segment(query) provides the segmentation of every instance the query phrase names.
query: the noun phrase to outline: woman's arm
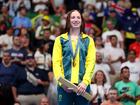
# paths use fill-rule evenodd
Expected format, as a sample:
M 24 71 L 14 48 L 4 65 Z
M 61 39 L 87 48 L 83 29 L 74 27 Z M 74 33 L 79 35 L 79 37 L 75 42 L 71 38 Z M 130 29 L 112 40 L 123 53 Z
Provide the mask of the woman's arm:
M 63 73 L 62 68 L 62 49 L 60 41 L 60 37 L 57 37 L 54 44 L 53 51 L 52 59 L 53 65 L 53 69 L 54 75 L 57 81 L 60 76 L 63 77 L 64 77 L 64 73 L 63 75 L 62 71 Z
M 92 38 L 89 38 L 90 42 L 89 43 L 87 55 L 86 59 L 85 63 L 86 61 L 85 66 L 86 69 L 85 72 L 83 79 L 83 81 L 81 81 L 87 85 L 89 85 L 91 83 L 91 79 L 93 74 L 94 68 L 96 57 L 96 50 L 94 42 Z

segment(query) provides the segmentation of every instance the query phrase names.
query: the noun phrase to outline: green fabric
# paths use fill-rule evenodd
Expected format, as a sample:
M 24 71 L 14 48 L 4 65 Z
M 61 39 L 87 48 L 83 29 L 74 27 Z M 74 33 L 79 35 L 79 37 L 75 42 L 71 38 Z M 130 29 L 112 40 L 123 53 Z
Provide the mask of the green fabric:
M 84 67 L 85 63 L 86 60 L 84 59 L 86 59 L 89 42 L 89 39 L 87 38 L 83 39 L 81 39 L 80 44 L 80 52 L 79 57 L 80 55 L 80 59 L 79 66 L 80 64 L 79 71 L 80 69 L 79 74 L 79 84 L 81 82 L 85 73 L 85 65 Z
M 39 14 L 34 12 L 28 11 L 27 13 L 27 17 L 29 17 L 31 19 L 37 16 Z
M 57 26 L 60 25 L 61 20 L 61 16 L 53 15 L 50 16 L 52 24 L 53 25 Z
M 72 61 L 71 63 L 72 55 L 70 54 L 69 41 L 70 40 L 66 40 L 62 38 L 60 38 L 60 40 L 62 47 L 62 52 L 63 60 L 62 58 L 63 63 L 64 73 L 65 78 L 69 80 L 70 82 L 71 78 L 71 65 Z
M 135 96 L 133 97 L 140 95 L 140 88 L 136 83 L 132 82 L 124 83 L 126 82 L 120 81 L 115 84 L 115 89 L 116 87 L 118 91 L 118 95 L 120 96 L 124 93 L 129 94 L 127 95 Z M 135 105 L 136 103 L 135 102 L 125 98 L 121 100 L 122 104 L 125 105 Z

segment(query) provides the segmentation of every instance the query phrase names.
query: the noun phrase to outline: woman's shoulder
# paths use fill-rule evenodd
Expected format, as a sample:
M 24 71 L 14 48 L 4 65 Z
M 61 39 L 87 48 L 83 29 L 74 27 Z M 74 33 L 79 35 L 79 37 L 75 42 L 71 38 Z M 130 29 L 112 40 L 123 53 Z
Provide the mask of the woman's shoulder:
M 59 34 L 61 35 L 57 36 L 55 40 L 57 40 L 61 38 L 63 38 L 67 39 L 68 38 L 68 34 L 66 33 L 62 33 L 64 34 Z
M 87 34 L 83 33 L 82 34 L 82 38 L 85 39 L 87 38 L 88 39 L 91 41 L 93 41 L 93 38 Z
M 82 38 L 91 38 L 89 35 L 82 32 L 81 36 L 82 34 Z

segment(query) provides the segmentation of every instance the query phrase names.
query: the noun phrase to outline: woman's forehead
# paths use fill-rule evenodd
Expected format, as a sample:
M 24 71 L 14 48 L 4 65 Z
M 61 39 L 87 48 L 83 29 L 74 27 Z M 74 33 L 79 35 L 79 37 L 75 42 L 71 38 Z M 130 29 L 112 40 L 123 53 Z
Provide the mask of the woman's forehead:
M 81 16 L 79 12 L 76 10 L 72 12 L 71 15 L 71 16 L 76 15 L 77 15 Z

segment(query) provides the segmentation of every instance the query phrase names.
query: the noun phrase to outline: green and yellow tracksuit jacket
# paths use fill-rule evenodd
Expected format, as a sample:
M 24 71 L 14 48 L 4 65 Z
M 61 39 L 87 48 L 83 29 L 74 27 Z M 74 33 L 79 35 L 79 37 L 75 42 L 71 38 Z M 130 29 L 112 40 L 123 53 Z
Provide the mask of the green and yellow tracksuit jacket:
M 82 33 L 80 40 L 80 44 L 78 50 L 78 52 L 75 59 L 76 64 L 77 65 L 73 66 L 73 59 L 69 45 L 69 43 L 68 32 L 57 37 L 54 44 L 53 53 L 53 58 L 52 56 L 53 64 L 53 70 L 55 78 L 58 79 L 60 76 L 68 80 L 72 83 L 79 84 L 81 82 L 86 83 L 84 84 L 88 85 L 90 84 L 93 73 L 95 62 L 95 52 L 96 54 L 94 42 L 92 38 L 87 35 Z M 72 40 L 72 45 L 73 51 L 75 51 L 77 42 L 76 42 Z M 77 40 L 78 42 L 78 39 Z

